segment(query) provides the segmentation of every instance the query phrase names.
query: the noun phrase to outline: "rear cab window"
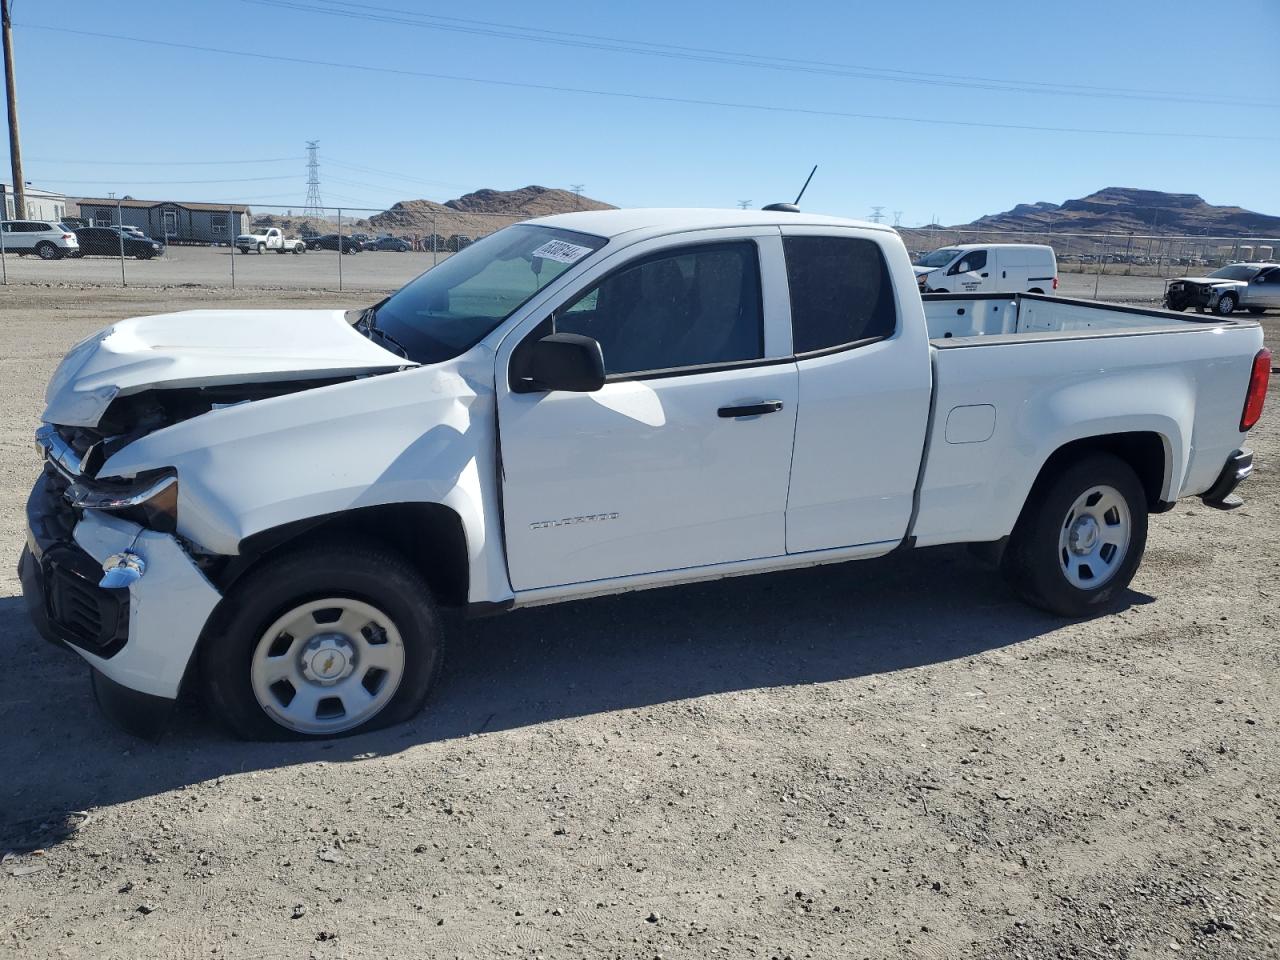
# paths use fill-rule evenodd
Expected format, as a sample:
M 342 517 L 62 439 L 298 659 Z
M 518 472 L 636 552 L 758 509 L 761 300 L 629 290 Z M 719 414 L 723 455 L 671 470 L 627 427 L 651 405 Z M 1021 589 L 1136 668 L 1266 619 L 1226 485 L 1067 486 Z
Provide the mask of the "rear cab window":
M 794 351 L 798 357 L 853 348 L 888 338 L 897 329 L 897 308 L 887 264 L 879 245 L 865 238 L 825 236 L 786 236 L 783 243 L 790 296 Z

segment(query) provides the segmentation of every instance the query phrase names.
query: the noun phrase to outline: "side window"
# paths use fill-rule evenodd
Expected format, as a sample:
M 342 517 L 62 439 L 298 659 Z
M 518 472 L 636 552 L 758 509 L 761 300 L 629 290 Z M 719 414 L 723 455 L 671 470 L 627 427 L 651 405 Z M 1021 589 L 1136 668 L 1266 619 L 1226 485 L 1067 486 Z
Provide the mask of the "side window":
M 978 271 L 985 268 L 988 260 L 988 253 L 984 250 L 967 252 L 949 273 L 955 274 Z
M 783 238 L 790 293 L 794 348 L 796 355 L 838 347 L 873 338 L 878 339 L 890 336 L 896 328 L 896 305 L 886 263 L 878 244 L 867 239 L 848 237 L 798 236 Z
M 758 252 L 754 241 L 737 241 L 690 247 L 652 256 L 624 266 L 555 315 L 555 332 L 592 336 L 600 343 L 608 376 L 757 359 L 763 357 L 763 327 Z

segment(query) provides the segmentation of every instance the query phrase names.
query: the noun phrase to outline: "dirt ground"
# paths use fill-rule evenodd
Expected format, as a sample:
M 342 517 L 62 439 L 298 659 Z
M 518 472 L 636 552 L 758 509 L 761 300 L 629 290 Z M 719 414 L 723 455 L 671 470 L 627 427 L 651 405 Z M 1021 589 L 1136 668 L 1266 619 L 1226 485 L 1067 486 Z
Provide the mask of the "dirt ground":
M 1120 610 L 1077 623 L 1020 606 L 996 576 L 959 548 L 542 608 L 454 626 L 451 659 L 437 695 L 415 723 L 322 746 L 233 742 L 189 703 L 159 745 L 116 733 L 96 711 L 81 661 L 39 640 L 27 622 L 14 569 L 23 538 L 23 504 L 38 465 L 30 442 L 47 376 L 71 343 L 116 317 L 231 300 L 224 290 L 0 289 L 0 902 L 0 956 L 97 958 L 291 957 L 874 958 L 1274 957 L 1280 954 L 1280 655 L 1280 474 L 1280 402 L 1276 386 L 1252 442 L 1259 460 L 1242 509 L 1223 514 L 1190 500 L 1152 521 L 1147 557 Z M 246 307 L 363 302 L 299 293 L 237 295 Z M 1274 350 L 1280 321 L 1266 318 Z

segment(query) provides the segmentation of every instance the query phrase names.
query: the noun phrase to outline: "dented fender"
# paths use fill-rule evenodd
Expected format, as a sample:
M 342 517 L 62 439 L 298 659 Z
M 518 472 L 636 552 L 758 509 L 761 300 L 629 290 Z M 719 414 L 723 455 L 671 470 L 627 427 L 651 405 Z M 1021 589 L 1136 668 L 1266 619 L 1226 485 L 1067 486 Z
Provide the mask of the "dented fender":
M 489 542 L 499 531 L 492 350 L 481 344 L 454 360 L 221 408 L 140 437 L 106 460 L 98 477 L 129 477 L 148 469 L 172 466 L 178 473 L 177 532 L 201 551 L 234 556 L 245 538 L 290 523 L 371 506 L 404 503 L 436 503 L 453 509 L 460 517 L 467 540 L 471 602 L 500 601 L 512 596 L 501 551 Z

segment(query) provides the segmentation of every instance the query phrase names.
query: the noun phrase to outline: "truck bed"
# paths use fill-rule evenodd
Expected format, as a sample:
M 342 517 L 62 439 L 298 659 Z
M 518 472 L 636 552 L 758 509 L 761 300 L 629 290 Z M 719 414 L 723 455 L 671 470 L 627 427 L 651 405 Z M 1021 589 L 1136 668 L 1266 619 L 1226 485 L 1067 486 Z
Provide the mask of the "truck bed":
M 945 341 L 979 338 L 1050 338 L 1186 331 L 1252 322 L 1194 314 L 1184 315 L 1164 310 L 1105 304 L 1084 300 L 1043 295 L 1002 293 L 998 294 L 927 294 L 922 297 L 929 337 L 935 346 L 950 346 Z
M 1262 346 L 1261 327 L 1252 319 L 1222 319 L 1035 295 L 987 295 L 927 295 L 923 297 L 932 356 L 934 401 L 914 533 L 918 545 L 995 539 L 1009 532 L 1048 453 L 1085 437 L 1111 435 L 1164 448 L 1165 474 L 1153 499 L 1165 503 L 1210 489 L 1228 457 L 1245 442 L 1239 424 L 1253 357 Z

